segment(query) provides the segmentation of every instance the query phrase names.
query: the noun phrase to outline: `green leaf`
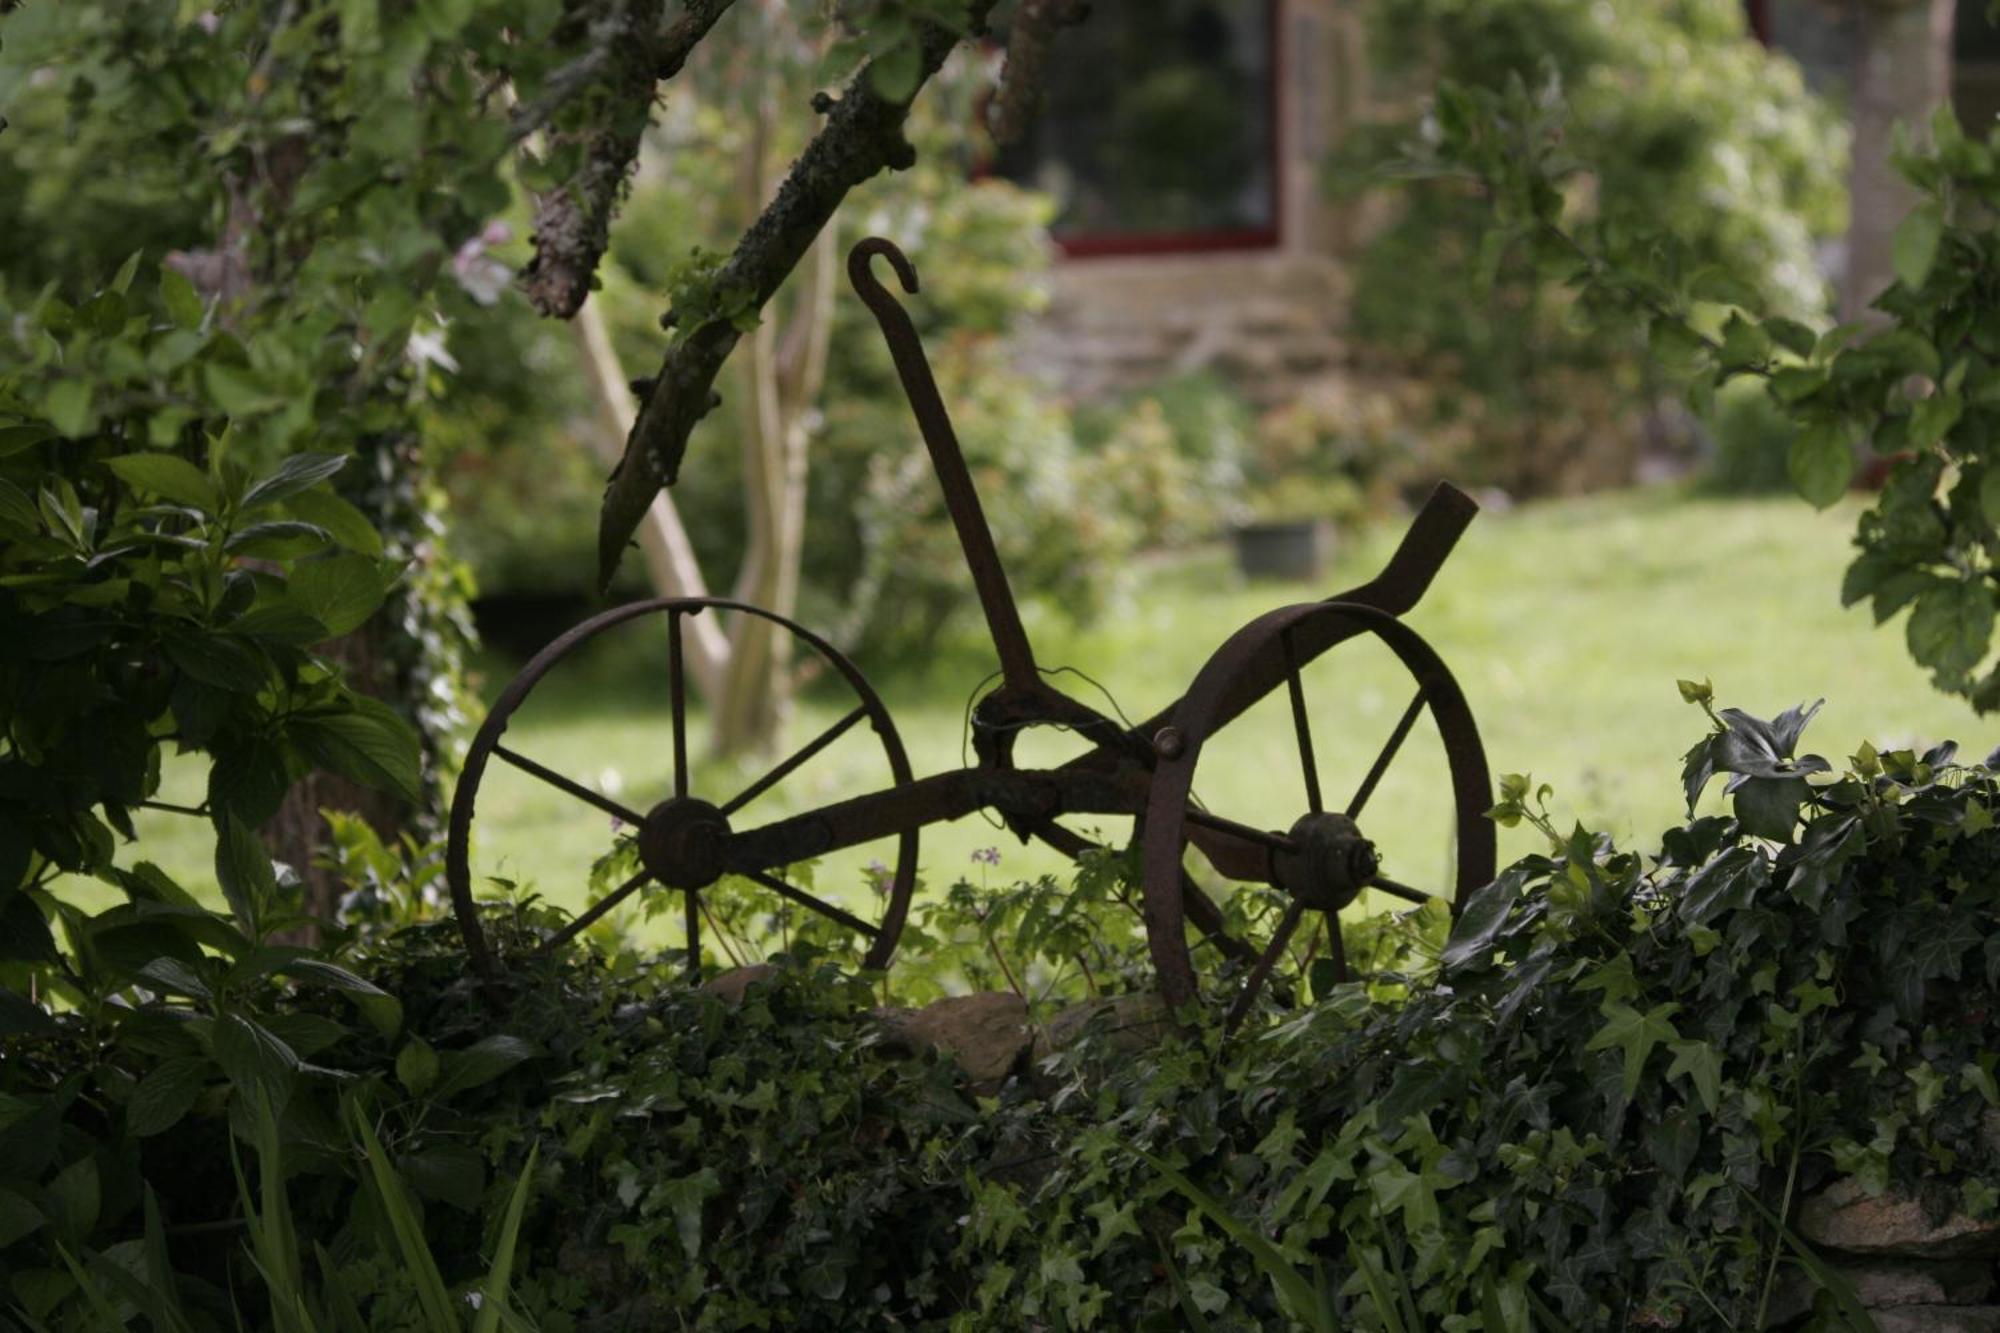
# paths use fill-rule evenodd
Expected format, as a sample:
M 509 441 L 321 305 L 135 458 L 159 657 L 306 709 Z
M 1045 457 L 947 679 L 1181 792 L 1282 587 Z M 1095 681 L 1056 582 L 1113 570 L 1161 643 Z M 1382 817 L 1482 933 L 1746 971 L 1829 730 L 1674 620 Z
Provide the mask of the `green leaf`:
M 204 317 L 204 303 L 189 279 L 176 269 L 164 267 L 160 270 L 159 289 L 162 301 L 170 318 L 179 326 L 190 330 L 199 328 Z
M 415 731 L 388 707 L 375 699 L 353 695 L 353 712 L 307 714 L 293 721 L 290 735 L 315 763 L 351 780 L 393 794 L 416 805 L 422 801 L 420 747 Z
M 1609 1020 L 1591 1039 L 1584 1049 L 1594 1051 L 1618 1047 L 1624 1054 L 1623 1095 L 1628 1100 L 1635 1095 L 1642 1080 L 1645 1063 L 1652 1050 L 1661 1043 L 1677 1040 L 1680 1035 L 1669 1019 L 1682 1008 L 1678 1003 L 1665 1002 L 1651 1008 L 1643 1015 L 1629 1005 L 1608 1003 L 1602 1010 Z
M 534 1044 L 516 1036 L 502 1033 L 489 1035 L 464 1050 L 446 1052 L 441 1058 L 442 1076 L 434 1095 L 439 1101 L 489 1082 L 539 1053 Z
M 209 514 L 217 513 L 220 503 L 213 482 L 204 472 L 185 459 L 171 453 L 141 453 L 124 455 L 107 459 L 106 464 L 120 479 L 136 489 L 150 492 Z
M 1701 369 L 1708 351 L 1705 341 L 1679 317 L 1663 315 L 1654 319 L 1649 334 L 1649 349 L 1662 368 L 1675 375 L 1693 374 Z
M 19 1240 L 42 1227 L 46 1220 L 40 1210 L 21 1195 L 10 1189 L 0 1188 L 0 1252 L 5 1250 Z
M 278 971 L 297 979 L 328 986 L 345 994 L 384 1038 L 392 1036 L 400 1029 L 402 1018 L 402 1003 L 388 992 L 347 969 L 321 959 L 300 957 L 283 964 Z
M 292 571 L 288 587 L 299 606 L 324 626 L 329 636 L 344 635 L 360 627 L 381 605 L 396 572 L 361 554 L 348 553 L 298 564 Z
M 1891 255 L 1894 272 L 1901 283 L 1913 291 L 1923 287 L 1933 269 L 1940 247 L 1943 229 L 1941 207 L 1934 201 L 1926 201 L 1911 212 L 1896 229 L 1892 239 Z
M 395 1063 L 396 1078 L 412 1096 L 422 1096 L 436 1083 L 440 1066 L 436 1052 L 419 1037 L 412 1036 L 398 1053 Z
M 1796 827 L 1799 809 L 1809 794 L 1809 786 L 1802 777 L 1764 778 L 1753 777 L 1744 781 L 1733 794 L 1733 810 L 1745 834 L 1791 843 Z
M 259 936 L 277 893 L 276 880 L 268 850 L 249 825 L 229 812 L 217 811 L 214 818 L 218 836 L 215 857 L 217 879 L 241 929 L 253 937 Z
M 1715 1048 L 1706 1042 L 1695 1040 L 1673 1040 L 1667 1044 L 1674 1058 L 1666 1074 L 1669 1080 L 1685 1075 L 1691 1080 L 1706 1112 L 1712 1115 L 1718 1111 L 1720 1104 L 1721 1059 Z
M 90 433 L 95 424 L 92 386 L 86 381 L 71 378 L 59 380 L 50 387 L 43 401 L 43 411 L 61 434 L 68 438 L 80 438 Z
M 264 688 L 271 674 L 262 658 L 244 642 L 233 636 L 189 630 L 170 634 L 163 642 L 166 654 L 176 667 L 198 682 L 238 695 L 254 696 Z
M 1995 613 L 1994 598 L 1983 574 L 1971 578 L 1935 580 L 1917 599 L 1907 624 L 1906 637 L 1911 656 L 1946 680 L 1962 678 L 1985 658 L 1993 630 Z
M 1851 446 L 1838 427 L 1819 425 L 1800 431 L 1792 440 L 1787 453 L 1787 474 L 1797 492 L 1816 508 L 1824 509 L 1838 501 L 1846 492 L 1853 476 L 1853 458 Z
M 914 95 L 922 79 L 921 52 L 913 36 L 876 56 L 869 64 L 868 73 L 873 91 L 885 101 L 898 104 L 908 102 Z
M 287 456 L 273 472 L 253 483 L 243 497 L 241 508 L 246 511 L 288 499 L 335 475 L 345 466 L 347 460 L 345 455 L 306 452 Z
M 181 1056 L 165 1060 L 139 1081 L 126 1108 L 126 1128 L 137 1137 L 148 1137 L 169 1130 L 185 1116 L 206 1084 L 213 1065 L 205 1057 Z
M 322 487 L 307 490 L 292 496 L 284 503 L 287 512 L 298 519 L 324 529 L 343 548 L 379 559 L 383 554 L 382 537 L 360 510 L 328 489 Z
M 29 424 L 0 427 L 0 459 L 6 458 L 58 436 L 58 432 L 43 424 Z
M 254 1020 L 238 1012 L 225 1012 L 214 1021 L 214 1054 L 216 1062 L 245 1096 L 261 1094 L 275 1110 L 281 1111 L 288 1099 L 301 1062 L 296 1053 L 278 1036 Z

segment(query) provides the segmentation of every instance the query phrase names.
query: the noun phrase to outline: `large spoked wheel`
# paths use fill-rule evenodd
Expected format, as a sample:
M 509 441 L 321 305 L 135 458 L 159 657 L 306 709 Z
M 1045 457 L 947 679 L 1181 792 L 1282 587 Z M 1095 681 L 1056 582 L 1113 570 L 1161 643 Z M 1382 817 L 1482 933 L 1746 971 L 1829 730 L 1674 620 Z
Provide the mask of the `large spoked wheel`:
M 1328 915 L 1328 950 L 1337 977 L 1348 976 L 1338 914 L 1368 889 L 1418 904 L 1443 897 L 1456 915 L 1460 902 L 1495 876 L 1497 833 L 1485 814 L 1492 802 L 1489 771 L 1475 724 L 1460 687 L 1432 648 L 1398 619 L 1364 603 L 1318 602 L 1280 608 L 1245 625 L 1211 657 L 1154 743 L 1159 760 L 1149 794 L 1142 852 L 1142 874 L 1150 948 L 1163 996 L 1175 1007 L 1193 998 L 1196 990 L 1185 925 L 1184 852 L 1191 842 L 1225 880 L 1273 886 L 1288 901 L 1230 1010 L 1229 1026 L 1239 1023 L 1281 960 L 1307 910 Z M 1411 697 L 1361 775 L 1350 796 L 1322 788 L 1325 756 L 1315 749 L 1314 720 L 1329 710 L 1308 695 L 1306 667 L 1337 644 L 1369 635 L 1387 647 L 1415 686 Z M 1451 842 L 1447 873 L 1405 868 L 1386 858 L 1367 834 L 1372 803 L 1427 712 L 1443 745 L 1447 790 L 1421 797 L 1438 808 L 1440 835 Z M 1268 695 L 1289 701 L 1290 735 L 1260 755 L 1254 813 L 1234 819 L 1209 811 L 1193 798 L 1197 762 L 1219 733 Z M 1339 680 L 1338 663 L 1327 663 L 1309 677 L 1318 691 Z
M 906 751 L 881 699 L 850 660 L 822 638 L 783 616 L 748 604 L 721 598 L 660 598 L 622 605 L 586 621 L 550 643 L 509 683 L 474 738 L 455 791 L 447 840 L 446 877 L 464 943 L 476 970 L 489 979 L 499 976 L 501 961 L 485 935 L 474 899 L 470 855 L 479 790 L 494 760 L 509 765 L 599 811 L 635 841 L 639 869 L 541 944 L 544 952 L 558 947 L 643 888 L 679 892 L 691 971 L 699 967 L 703 919 L 716 923 L 704 904 L 704 892 L 723 878 L 733 815 L 783 782 L 852 728 L 865 720 L 876 735 L 895 787 L 913 780 Z M 683 651 L 683 619 L 717 610 L 757 617 L 785 630 L 842 678 L 859 701 L 850 711 L 739 791 L 700 794 L 693 791 L 687 744 L 688 684 Z M 643 812 L 503 744 L 509 724 L 541 679 L 593 639 L 629 622 L 660 617 L 666 620 L 671 721 L 672 786 L 670 794 Z M 912 829 L 895 835 L 894 869 L 877 881 L 884 886 L 879 918 L 872 923 L 783 879 L 781 866 L 728 868 L 797 906 L 818 914 L 867 941 L 863 967 L 886 967 L 904 924 L 916 876 L 918 836 Z

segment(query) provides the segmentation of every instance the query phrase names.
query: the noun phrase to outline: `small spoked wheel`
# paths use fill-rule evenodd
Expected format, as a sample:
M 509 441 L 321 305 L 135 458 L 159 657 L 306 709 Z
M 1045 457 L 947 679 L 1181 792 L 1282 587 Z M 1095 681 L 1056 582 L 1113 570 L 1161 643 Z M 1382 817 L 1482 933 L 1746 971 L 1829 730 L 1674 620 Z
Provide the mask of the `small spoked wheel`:
M 728 875 L 825 920 L 866 944 L 861 966 L 877 970 L 888 965 L 905 921 L 916 876 L 918 838 L 914 830 L 892 835 L 893 863 L 872 876 L 879 901 L 871 921 L 788 879 L 786 866 L 745 864 L 732 844 L 732 821 L 742 823 L 745 809 L 783 784 L 821 752 L 863 721 L 873 730 L 892 786 L 905 786 L 912 780 L 908 756 L 882 700 L 850 660 L 822 638 L 785 617 L 748 604 L 721 598 L 659 598 L 622 605 L 584 622 L 549 644 L 508 684 L 473 740 L 454 794 L 446 850 L 446 878 L 467 952 L 482 977 L 497 978 L 503 962 L 487 937 L 474 898 L 475 807 L 495 760 L 608 815 L 609 834 L 600 851 L 623 853 L 626 877 L 542 942 L 541 952 L 556 949 L 638 892 L 678 892 L 690 971 L 698 971 L 703 954 L 704 921 L 730 958 L 742 961 L 711 901 Z M 856 700 L 851 708 L 809 741 L 735 791 L 698 792 L 688 758 L 689 681 L 683 644 L 687 618 L 720 612 L 755 617 L 779 627 L 844 683 Z M 671 781 L 659 799 L 642 810 L 503 743 L 509 726 L 541 679 L 591 641 L 622 625 L 665 622 L 671 739 Z
M 1433 648 L 1397 618 L 1364 603 L 1318 602 L 1280 608 L 1245 625 L 1211 657 L 1154 741 L 1158 762 L 1149 795 L 1141 852 L 1149 944 L 1163 996 L 1175 1007 L 1193 998 L 1196 988 L 1188 941 L 1184 857 L 1191 843 L 1223 879 L 1275 889 L 1285 904 L 1231 1008 L 1227 1024 L 1236 1026 L 1289 952 L 1299 925 L 1309 910 L 1327 916 L 1326 956 L 1338 980 L 1349 978 L 1339 915 L 1368 890 L 1417 904 L 1444 898 L 1454 916 L 1467 895 L 1492 879 L 1497 861 L 1490 778 L 1480 739 L 1462 691 Z M 1391 652 L 1403 687 L 1414 692 L 1363 769 L 1364 751 L 1352 753 L 1351 789 L 1334 790 L 1329 753 L 1315 748 L 1315 723 L 1322 743 L 1343 741 L 1350 722 L 1336 706 L 1358 694 L 1335 661 L 1307 671 L 1327 651 L 1357 637 L 1376 639 Z M 1266 697 L 1288 704 L 1288 720 L 1272 712 L 1272 728 L 1251 751 L 1250 780 L 1236 773 L 1233 785 L 1248 786 L 1224 812 L 1194 799 L 1197 763 L 1223 733 Z M 1414 792 L 1391 780 L 1392 770 L 1411 761 L 1408 742 L 1427 713 L 1443 747 L 1444 781 Z M 1422 853 L 1400 832 L 1393 852 L 1369 835 L 1371 825 L 1410 825 L 1413 812 L 1429 816 L 1431 852 Z

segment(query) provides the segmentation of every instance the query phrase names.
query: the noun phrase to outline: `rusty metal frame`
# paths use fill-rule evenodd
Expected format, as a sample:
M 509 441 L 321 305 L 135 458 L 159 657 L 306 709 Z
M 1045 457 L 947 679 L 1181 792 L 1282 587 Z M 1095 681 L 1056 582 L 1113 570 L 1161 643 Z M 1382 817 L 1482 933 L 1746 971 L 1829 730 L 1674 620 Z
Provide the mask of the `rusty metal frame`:
M 1182 699 L 1134 727 L 1116 722 L 1053 685 L 1038 666 L 963 454 L 910 315 L 871 270 L 875 257 L 885 258 L 907 294 L 919 291 L 916 269 L 891 241 L 871 237 L 852 247 L 849 279 L 878 322 L 933 464 L 998 657 L 1001 681 L 973 710 L 974 766 L 915 780 L 886 708 L 852 662 L 801 625 L 753 606 L 719 599 L 657 599 L 615 608 L 568 632 L 537 655 L 502 695 L 476 737 L 454 799 L 447 850 L 447 878 L 472 962 L 487 977 L 498 971 L 472 898 L 468 852 L 477 788 L 489 759 L 496 756 L 638 826 L 646 869 L 558 933 L 558 944 L 650 880 L 682 889 L 691 941 L 698 940 L 698 891 L 724 872 L 743 875 L 869 935 L 868 967 L 886 966 L 907 912 L 919 828 L 984 809 L 997 812 L 1013 831 L 1076 858 L 1093 845 L 1056 821 L 1075 813 L 1132 816 L 1140 821 L 1146 925 L 1163 996 L 1178 1005 L 1195 994 L 1185 926 L 1192 924 L 1250 972 L 1234 1017 L 1245 1011 L 1305 909 L 1335 910 L 1363 886 L 1422 900 L 1425 895 L 1367 872 L 1368 883 L 1298 890 L 1275 940 L 1261 952 L 1225 933 L 1223 913 L 1186 872 L 1181 861 L 1188 841 L 1228 877 L 1280 883 L 1279 865 L 1306 865 L 1305 846 L 1317 836 L 1354 837 L 1325 821 L 1300 670 L 1332 648 L 1364 633 L 1384 641 L 1416 679 L 1418 690 L 1349 808 L 1356 815 L 1426 707 L 1437 722 L 1450 763 L 1459 846 L 1454 902 L 1491 877 L 1495 858 L 1487 767 L 1464 695 L 1434 651 L 1399 619 L 1419 601 L 1478 509 L 1468 495 L 1440 482 L 1378 577 L 1331 599 L 1278 609 L 1244 626 L 1212 656 Z M 724 806 L 711 805 L 688 792 L 682 671 L 673 653 L 675 795 L 647 813 L 628 810 L 500 745 L 507 723 L 538 680 L 586 640 L 646 613 L 668 615 L 671 645 L 678 650 L 679 617 L 712 608 L 771 619 L 830 661 L 863 701 L 858 708 Z M 1205 741 L 1281 686 L 1289 692 L 1311 811 L 1290 834 L 1247 827 L 1204 811 L 1192 800 L 1192 774 Z M 738 832 L 728 818 L 865 715 L 881 738 L 895 779 L 889 787 Z M 781 867 L 892 836 L 898 840 L 898 867 L 884 918 L 873 927 L 776 879 Z M 1031 726 L 1063 726 L 1090 742 L 1089 750 L 1054 769 L 1021 769 L 1012 762 L 1015 736 Z

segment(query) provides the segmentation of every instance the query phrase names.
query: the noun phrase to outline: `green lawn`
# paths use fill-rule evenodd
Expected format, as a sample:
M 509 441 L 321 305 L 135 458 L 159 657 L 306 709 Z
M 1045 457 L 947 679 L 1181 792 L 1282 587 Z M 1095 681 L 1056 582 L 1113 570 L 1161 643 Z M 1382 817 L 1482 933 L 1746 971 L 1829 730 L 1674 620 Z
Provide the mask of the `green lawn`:
M 1718 501 L 1657 490 L 1527 506 L 1506 515 L 1481 515 L 1411 621 L 1443 654 L 1469 695 L 1495 773 L 1526 770 L 1555 786 L 1558 822 L 1578 819 L 1644 847 L 1678 814 L 1678 757 L 1702 730 L 1701 714 L 1678 699 L 1675 678 L 1712 676 L 1719 701 L 1766 716 L 1799 701 L 1828 700 L 1806 742 L 1837 761 L 1865 737 L 1882 747 L 1954 737 L 1982 756 L 1996 736 L 1961 704 L 1937 695 L 1905 655 L 1898 628 L 1874 631 L 1865 612 L 1836 605 L 1854 509 L 1816 514 L 1795 500 Z M 1270 607 L 1327 594 L 1369 577 L 1400 533 L 1400 526 L 1355 540 L 1323 587 L 1243 583 L 1220 551 L 1202 552 L 1149 569 L 1116 613 L 1084 632 L 1029 615 L 1041 664 L 1088 672 L 1135 720 L 1173 700 L 1234 628 Z M 549 678 L 518 716 L 508 744 L 641 810 L 666 791 L 669 753 L 664 646 L 641 633 Z M 530 883 L 555 901 L 580 906 L 584 867 L 609 844 L 609 819 L 560 792 L 498 765 L 480 799 L 478 870 Z M 1350 791 L 1408 699 L 1410 687 L 1384 651 L 1369 642 L 1336 649 L 1307 673 L 1321 764 L 1332 793 Z M 1304 806 L 1283 694 L 1248 714 L 1203 755 L 1196 788 L 1213 809 L 1265 827 L 1286 827 Z M 1421 885 L 1441 882 L 1450 823 L 1440 759 L 1426 721 L 1371 804 L 1366 823 L 1398 878 Z M 990 665 L 975 642 L 884 674 L 879 684 L 920 776 L 959 763 L 966 698 Z M 930 884 L 1059 870 L 1058 860 L 975 818 L 924 830 L 920 863 Z M 739 815 L 738 826 L 881 786 L 888 775 L 872 736 L 860 727 Z M 145 822 L 145 852 L 193 884 L 213 885 L 198 832 L 158 815 Z M 862 900 L 860 863 L 889 848 L 867 848 L 819 867 L 817 886 L 827 896 Z M 758 765 L 697 763 L 695 791 L 719 800 L 741 788 Z M 804 700 L 788 737 L 797 745 L 852 705 L 845 695 Z M 1025 737 L 1022 760 L 1049 763 L 1074 750 L 1060 734 Z M 190 799 L 196 786 L 185 771 L 170 774 L 169 799 Z M 1532 833 L 1503 834 L 1503 858 L 1532 848 Z M 505 684 L 506 666 L 492 666 L 479 683 L 489 699 Z M 973 863 L 973 851 L 998 847 L 997 870 Z M 1102 696 L 1073 676 L 1069 687 L 1089 701 Z

